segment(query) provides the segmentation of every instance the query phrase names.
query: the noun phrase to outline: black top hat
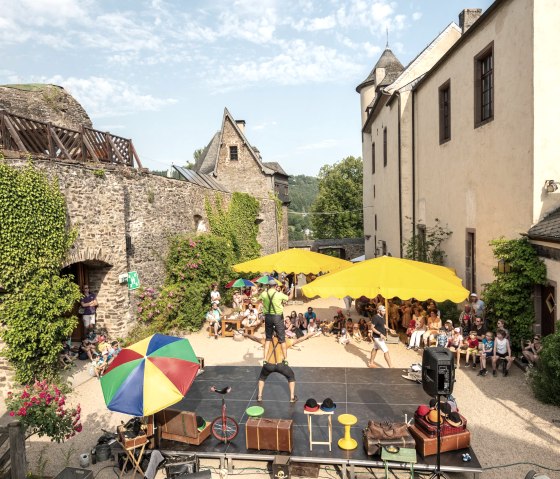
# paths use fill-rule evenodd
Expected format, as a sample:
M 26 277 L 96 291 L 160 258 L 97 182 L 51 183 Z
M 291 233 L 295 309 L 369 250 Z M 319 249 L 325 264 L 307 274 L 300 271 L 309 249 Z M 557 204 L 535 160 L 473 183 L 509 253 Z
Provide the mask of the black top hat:
M 304 406 L 304 410 L 306 411 L 313 412 L 317 411 L 319 408 L 319 406 L 317 402 L 314 398 L 308 398 Z
M 325 398 L 322 403 L 321 406 L 321 410 L 328 412 L 333 411 L 336 409 L 336 405 L 331 398 Z
M 455 427 L 460 427 L 463 425 L 463 421 L 459 413 L 455 412 L 451 412 L 446 419 L 447 423 L 452 426 Z

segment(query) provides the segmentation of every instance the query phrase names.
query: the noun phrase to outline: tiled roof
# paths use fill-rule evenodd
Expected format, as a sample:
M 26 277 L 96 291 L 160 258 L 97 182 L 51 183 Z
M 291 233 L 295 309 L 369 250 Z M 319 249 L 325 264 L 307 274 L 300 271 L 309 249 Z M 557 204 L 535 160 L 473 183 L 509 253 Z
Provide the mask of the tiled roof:
M 559 242 L 560 240 L 560 208 L 558 208 L 529 229 L 528 233 L 529 239 L 538 239 L 549 240 Z
M 385 75 L 391 75 L 393 79 L 392 78 L 391 82 L 395 80 L 404 69 L 403 65 L 400 62 L 389 48 L 386 48 L 366 79 L 362 83 L 356 87 L 356 91 L 359 92 L 361 88 L 374 82 L 375 80 L 375 73 L 376 69 L 381 68 L 385 68 Z M 384 79 L 382 81 L 383 84 L 387 84 Z M 393 76 L 395 72 L 397 75 Z

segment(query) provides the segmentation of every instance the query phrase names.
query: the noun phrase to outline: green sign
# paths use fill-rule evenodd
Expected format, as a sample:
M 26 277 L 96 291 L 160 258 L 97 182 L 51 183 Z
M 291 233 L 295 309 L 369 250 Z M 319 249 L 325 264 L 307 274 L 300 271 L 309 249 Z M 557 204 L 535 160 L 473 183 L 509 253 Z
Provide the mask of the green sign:
M 130 271 L 132 272 L 128 272 L 128 278 L 127 282 L 129 290 L 133 290 L 139 288 L 140 284 L 140 279 L 139 281 L 138 273 L 135 271 Z

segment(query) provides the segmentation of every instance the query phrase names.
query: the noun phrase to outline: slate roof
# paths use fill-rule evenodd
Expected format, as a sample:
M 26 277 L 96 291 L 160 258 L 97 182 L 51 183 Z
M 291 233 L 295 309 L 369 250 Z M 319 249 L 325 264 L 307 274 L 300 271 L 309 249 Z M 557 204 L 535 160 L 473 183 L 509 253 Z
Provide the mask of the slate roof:
M 560 208 L 558 208 L 529 229 L 528 234 L 529 238 L 532 239 L 546 240 L 556 242 L 560 242 Z
M 368 76 L 361 84 L 356 87 L 356 91 L 359 93 L 362 88 L 375 82 L 375 73 L 376 69 L 381 68 L 385 69 L 386 76 L 390 76 L 391 80 L 387 84 L 384 78 L 380 84 L 386 85 L 392 83 L 400 74 L 405 69 L 401 63 L 389 48 L 386 48 Z
M 219 152 L 220 138 L 220 131 L 217 131 L 198 159 L 195 163 L 193 170 L 197 172 L 203 174 L 212 174 L 214 170 L 217 160 Z
M 279 163 L 275 162 L 263 162 L 263 165 L 277 173 L 278 173 L 285 176 L 289 176 L 283 169 Z
M 203 174 L 196 171 L 185 168 L 179 166 L 173 165 L 173 168 L 187 181 L 202 187 L 224 192 L 228 192 L 229 191 L 216 181 L 212 175 L 208 174 Z

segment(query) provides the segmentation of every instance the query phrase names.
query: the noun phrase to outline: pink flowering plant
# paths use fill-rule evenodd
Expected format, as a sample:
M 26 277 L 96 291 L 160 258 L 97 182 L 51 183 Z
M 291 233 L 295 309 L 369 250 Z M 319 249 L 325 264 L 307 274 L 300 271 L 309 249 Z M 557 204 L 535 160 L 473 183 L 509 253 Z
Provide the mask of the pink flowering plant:
M 56 385 L 44 381 L 37 381 L 32 385 L 26 385 L 20 393 L 8 392 L 5 401 L 10 416 L 19 419 L 25 428 L 28 437 L 34 434 L 45 436 L 58 443 L 64 442 L 83 430 L 80 420 L 81 409 L 79 405 L 75 408 L 69 408 L 66 404 L 66 397 Z

